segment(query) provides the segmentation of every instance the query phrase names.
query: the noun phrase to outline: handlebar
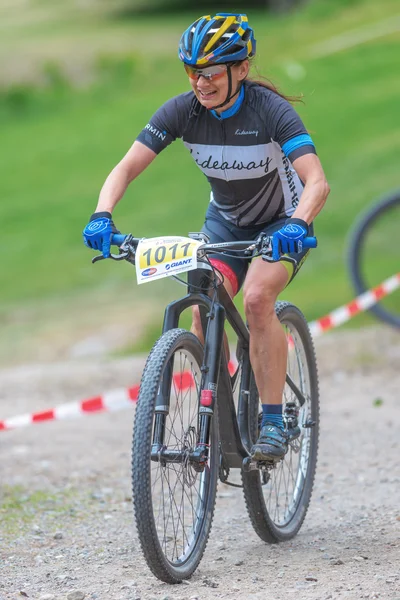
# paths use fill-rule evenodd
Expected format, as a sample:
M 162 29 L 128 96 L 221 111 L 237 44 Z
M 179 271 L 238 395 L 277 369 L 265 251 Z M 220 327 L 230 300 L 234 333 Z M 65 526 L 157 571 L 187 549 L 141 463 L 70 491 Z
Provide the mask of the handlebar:
M 215 246 L 216 250 L 226 245 L 226 250 L 230 246 L 234 246 L 234 248 L 229 248 L 231 250 L 244 250 L 255 243 L 254 241 L 245 241 L 241 242 L 237 241 L 238 242 L 229 242 L 225 243 L 213 244 L 214 245 L 207 244 L 207 246 Z M 111 245 L 121 246 L 127 238 L 127 234 L 113 234 L 111 240 Z M 303 248 L 317 248 L 317 241 L 316 237 L 310 237 L 303 239 Z M 265 238 L 272 236 L 265 236 Z
M 121 246 L 125 240 L 127 236 L 126 234 L 113 234 L 111 239 L 111 243 L 112 245 Z
M 237 255 L 238 258 L 253 258 L 260 255 L 266 260 L 271 261 L 272 253 L 272 236 L 267 236 L 262 234 L 255 240 L 226 242 L 211 244 L 207 242 L 203 234 L 189 234 L 193 239 L 205 242 L 198 248 L 200 256 L 213 253 L 236 252 L 241 252 L 243 255 Z M 126 260 L 134 265 L 136 248 L 141 238 L 136 238 L 129 234 L 113 234 L 111 240 L 111 244 L 121 247 L 119 255 L 110 254 L 110 258 L 116 260 Z M 317 241 L 316 237 L 307 237 L 302 241 L 303 248 L 313 248 L 317 247 Z M 98 255 L 92 259 L 93 263 L 106 258 L 102 255 Z
M 310 237 L 306 237 L 303 241 L 303 247 L 306 248 L 316 248 L 317 246 L 317 238 L 313 236 L 308 236 Z

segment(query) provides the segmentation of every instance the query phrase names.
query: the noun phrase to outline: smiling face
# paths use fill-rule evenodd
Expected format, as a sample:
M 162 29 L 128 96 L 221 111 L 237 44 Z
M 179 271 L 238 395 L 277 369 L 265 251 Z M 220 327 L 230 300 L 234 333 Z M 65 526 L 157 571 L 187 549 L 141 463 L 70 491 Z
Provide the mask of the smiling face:
M 223 103 L 227 98 L 229 91 L 229 83 L 226 65 L 222 64 L 220 65 L 215 65 L 201 69 L 193 69 L 185 67 L 188 73 L 191 86 L 198 100 L 205 108 L 210 109 Z M 249 62 L 247 60 L 231 65 L 232 86 L 229 94 L 234 93 L 237 89 L 240 81 L 245 79 L 249 70 Z M 226 105 L 216 110 L 218 113 L 222 112 L 230 108 L 237 99 L 237 94 Z M 200 73 L 204 72 L 204 76 Z

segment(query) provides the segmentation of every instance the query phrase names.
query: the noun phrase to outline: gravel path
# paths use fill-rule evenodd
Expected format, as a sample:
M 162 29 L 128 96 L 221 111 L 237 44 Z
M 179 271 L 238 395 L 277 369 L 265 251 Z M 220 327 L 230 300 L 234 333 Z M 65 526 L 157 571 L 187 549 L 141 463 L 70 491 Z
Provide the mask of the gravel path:
M 44 600 L 114 600 L 259 599 L 351 599 L 372 598 L 400 600 L 400 371 L 400 335 L 389 329 L 377 327 L 359 331 L 334 332 L 316 341 L 321 377 L 321 440 L 316 482 L 308 516 L 298 536 L 290 542 L 274 546 L 264 544 L 252 530 L 240 490 L 219 484 L 215 517 L 211 537 L 199 569 L 190 581 L 174 587 L 160 582 L 151 575 L 142 559 L 133 522 L 130 485 L 130 451 L 133 411 L 95 415 L 72 421 L 54 422 L 0 434 L 1 467 L 0 529 L 0 600 L 20 600 L 25 597 Z M 140 358 L 123 360 L 73 361 L 43 365 L 27 365 L 0 372 L 0 419 L 53 406 L 138 382 L 143 362 Z

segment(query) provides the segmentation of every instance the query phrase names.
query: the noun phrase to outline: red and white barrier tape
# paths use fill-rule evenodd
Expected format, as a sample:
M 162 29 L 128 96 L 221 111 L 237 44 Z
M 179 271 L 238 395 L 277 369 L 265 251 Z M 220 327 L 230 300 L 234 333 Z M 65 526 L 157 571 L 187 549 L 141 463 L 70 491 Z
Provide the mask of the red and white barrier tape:
M 323 333 L 346 322 L 356 315 L 368 309 L 384 297 L 390 294 L 396 289 L 400 287 L 400 272 L 384 281 L 379 285 L 355 298 L 353 301 L 333 311 L 320 319 L 309 323 L 309 327 L 313 337 L 317 337 Z
M 75 418 L 91 413 L 108 411 L 108 412 L 121 410 L 132 406 L 132 402 L 137 401 L 137 396 L 139 389 L 138 385 L 128 389 L 119 389 L 106 393 L 102 396 L 98 396 L 78 402 L 65 403 L 53 409 L 43 411 L 30 414 L 28 413 L 6 419 L 0 422 L 0 431 L 24 427 L 29 425 L 46 421 L 63 420 Z
M 29 413 L 6 419 L 0 422 L 0 431 L 4 431 L 27 426 L 32 424 L 46 421 L 65 420 L 99 412 L 115 412 L 130 407 L 137 400 L 139 389 L 139 384 L 127 389 L 118 389 L 108 392 L 101 396 L 97 396 L 78 402 L 63 404 L 53 409 L 29 414 Z M 329 330 L 336 327 L 349 320 L 356 315 L 364 311 L 384 297 L 400 287 L 400 272 L 383 282 L 378 286 L 362 294 L 349 303 L 335 310 L 324 317 L 308 324 L 313 337 L 316 337 Z M 175 385 L 178 389 L 186 389 L 192 385 L 192 375 L 188 372 L 173 376 Z M 230 370 L 236 368 L 230 362 Z
M 29 414 L 27 413 L 0 421 L 0 431 L 24 427 L 29 425 L 46 421 L 63 420 L 71 419 L 98 412 L 114 412 L 131 407 L 133 403 L 137 401 L 139 390 L 139 384 L 126 389 L 122 388 L 113 390 L 102 395 L 86 399 L 80 402 L 65 403 L 53 409 L 43 411 Z M 193 382 L 192 376 L 188 371 L 174 376 L 174 380 L 175 388 L 185 390 L 192 386 Z

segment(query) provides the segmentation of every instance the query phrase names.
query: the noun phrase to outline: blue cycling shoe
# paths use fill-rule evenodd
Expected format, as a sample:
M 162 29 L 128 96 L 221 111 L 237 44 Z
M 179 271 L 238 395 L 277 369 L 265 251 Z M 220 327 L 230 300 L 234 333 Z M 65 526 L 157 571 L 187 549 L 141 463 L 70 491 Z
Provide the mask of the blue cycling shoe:
M 251 458 L 256 461 L 277 462 L 284 457 L 288 449 L 288 442 L 298 438 L 301 432 L 299 427 L 295 427 L 287 431 L 282 430 L 281 428 L 271 423 L 266 423 L 261 429 L 259 437 L 257 441 L 251 448 Z

